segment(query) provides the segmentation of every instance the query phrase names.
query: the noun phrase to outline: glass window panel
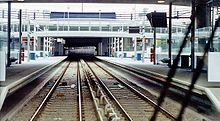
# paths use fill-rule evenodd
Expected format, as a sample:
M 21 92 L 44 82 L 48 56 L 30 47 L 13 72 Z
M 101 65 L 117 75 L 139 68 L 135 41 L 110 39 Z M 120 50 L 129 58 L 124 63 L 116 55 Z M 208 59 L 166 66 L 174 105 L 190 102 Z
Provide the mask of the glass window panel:
M 81 26 L 80 29 L 80 31 L 89 31 L 89 27 L 85 26 Z
M 120 27 L 119 26 L 115 26 L 114 28 L 113 26 L 113 31 L 119 31 L 120 29 Z
M 72 31 L 78 31 L 78 26 L 70 26 L 69 30 Z
M 47 26 L 49 27 L 49 31 L 57 31 L 57 26 Z
M 91 26 L 91 31 L 99 31 L 99 27 L 97 26 L 93 26 L 92 28 Z

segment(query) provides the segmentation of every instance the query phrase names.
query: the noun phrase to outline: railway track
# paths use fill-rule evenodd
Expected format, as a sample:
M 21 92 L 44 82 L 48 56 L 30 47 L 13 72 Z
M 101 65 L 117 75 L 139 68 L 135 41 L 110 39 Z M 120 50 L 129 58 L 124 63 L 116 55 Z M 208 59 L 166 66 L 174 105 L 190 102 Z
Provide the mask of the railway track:
M 128 82 L 127 80 L 116 74 L 100 63 L 89 61 L 79 60 L 81 61 L 65 62 L 63 69 L 55 77 L 59 79 L 51 81 L 48 85 L 43 87 L 44 91 L 36 95 L 41 95 L 39 100 L 36 96 L 35 100 L 38 100 L 36 104 L 32 103 L 28 110 L 30 110 L 28 116 L 18 116 L 17 119 L 22 120 L 24 119 L 32 121 L 36 120 L 39 121 L 54 121 L 58 120 L 73 121 L 143 121 L 150 120 L 155 109 L 158 107 L 154 101 L 156 101 L 155 97 L 150 93 L 143 90 L 138 86 Z M 176 114 L 174 112 L 170 113 L 161 107 L 159 107 L 160 111 L 157 117 L 156 121 L 172 121 L 176 120 L 174 116 L 172 116 Z M 165 108 L 170 110 L 170 108 L 164 107 Z M 26 109 L 25 106 L 22 110 Z M 35 113 L 31 112 L 35 110 Z M 30 117 L 31 114 L 33 114 L 31 118 Z
M 81 70 L 79 66 L 81 66 L 76 62 L 70 62 L 63 73 L 60 75 L 59 79 L 55 82 L 53 86 L 43 100 L 31 118 L 30 121 L 35 121 L 33 120 L 42 121 L 62 120 L 69 121 L 83 121 L 88 120 L 95 121 L 97 120 L 96 113 L 94 106 L 91 99 L 91 95 L 90 94 L 87 86 L 82 82 L 80 72 Z
M 95 78 L 95 84 L 100 86 L 106 93 L 111 100 L 111 102 L 114 102 L 114 106 L 116 107 L 115 112 L 119 111 L 120 114 L 116 114 L 120 117 L 118 118 L 122 117 L 126 120 L 130 120 L 145 121 L 150 119 L 154 111 L 154 110 L 157 106 L 155 102 L 154 102 L 134 88 L 121 80 L 106 70 L 95 63 L 93 62 L 86 62 L 87 68 L 87 73 L 91 78 L 91 75 L 93 75 L 92 77 Z M 161 107 L 158 108 L 160 108 L 160 112 L 157 116 L 157 120 L 160 121 L 170 121 L 175 120 L 175 117 L 167 111 Z

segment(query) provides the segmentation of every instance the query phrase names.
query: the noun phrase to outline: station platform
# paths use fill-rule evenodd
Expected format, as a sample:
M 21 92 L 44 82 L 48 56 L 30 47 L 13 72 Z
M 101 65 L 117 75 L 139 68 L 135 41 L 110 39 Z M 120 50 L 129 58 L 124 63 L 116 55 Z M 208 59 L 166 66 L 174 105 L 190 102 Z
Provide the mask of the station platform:
M 52 68 L 56 65 L 63 61 L 66 57 L 65 56 L 61 56 L 59 57 L 48 57 L 40 59 L 33 61 L 28 62 L 24 62 L 21 64 L 17 64 L 11 65 L 11 66 L 6 68 L 6 80 L 4 81 L 0 81 L 0 111 L 6 97 L 14 92 L 27 84 L 40 76 Z
M 136 68 L 150 74 L 157 75 L 160 77 L 162 77 L 166 78 L 170 68 L 166 65 L 154 65 L 151 63 L 147 61 L 145 62 L 147 63 L 142 63 L 142 61 L 135 61 L 134 59 L 128 58 L 124 58 L 106 57 L 96 57 L 98 58 L 105 61 L 112 63 L 118 64 L 125 65 L 129 67 Z M 209 98 L 213 103 L 218 111 L 220 112 L 220 83 L 216 82 L 208 82 L 208 77 L 207 72 L 202 72 L 195 86 L 195 91 L 198 93 L 207 95 Z M 181 87 L 188 88 L 188 87 L 191 83 L 192 76 L 193 74 L 190 69 L 184 69 L 178 68 L 176 74 L 173 79 L 174 83 L 176 83 Z

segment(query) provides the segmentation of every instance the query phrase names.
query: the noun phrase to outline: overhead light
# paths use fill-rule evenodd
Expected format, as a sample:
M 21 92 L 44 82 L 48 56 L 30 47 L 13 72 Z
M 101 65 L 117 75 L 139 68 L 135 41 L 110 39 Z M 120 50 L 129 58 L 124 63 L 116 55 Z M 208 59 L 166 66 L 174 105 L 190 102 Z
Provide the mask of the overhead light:
M 165 0 L 158 0 L 158 3 L 165 3 Z
M 25 0 L 18 0 L 16 1 L 22 2 Z

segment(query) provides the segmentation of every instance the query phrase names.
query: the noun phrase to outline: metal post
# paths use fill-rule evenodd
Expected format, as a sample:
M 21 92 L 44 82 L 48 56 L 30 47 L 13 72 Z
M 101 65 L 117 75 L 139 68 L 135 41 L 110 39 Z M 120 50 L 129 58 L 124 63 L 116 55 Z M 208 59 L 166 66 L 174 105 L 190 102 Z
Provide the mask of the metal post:
M 168 47 L 168 57 L 169 59 L 168 66 L 171 67 L 172 59 L 172 54 L 171 56 L 172 49 L 171 51 L 172 47 L 172 2 L 170 2 L 169 7 L 169 32 Z
M 48 58 L 48 45 L 49 37 L 46 37 L 46 52 Z
M 119 56 L 119 50 L 120 52 L 119 48 L 120 50 L 119 46 L 120 42 L 120 38 L 118 36 L 117 38 L 117 43 L 116 41 L 117 45 L 117 59 Z
M 195 55 L 194 51 L 195 41 L 194 42 L 195 38 L 195 19 L 192 20 L 194 20 L 192 24 L 191 33 L 191 71 L 194 71 L 194 67 Z M 195 11 L 195 0 L 192 0 L 192 15 L 194 15 Z
M 133 37 L 134 45 L 134 60 L 137 60 L 137 38 L 135 37 Z
M 145 61 L 145 37 L 143 35 L 142 42 L 142 63 L 146 62 Z
M 215 20 L 214 15 L 215 17 L 214 10 L 214 5 L 212 3 L 212 19 L 211 17 L 212 21 L 211 24 L 212 28 L 212 32 L 214 29 L 214 22 Z M 211 40 L 210 47 L 210 52 L 214 52 L 213 40 L 212 42 Z
M 28 16 L 28 20 L 27 31 L 28 35 L 27 33 L 27 60 L 29 63 L 30 59 L 30 33 L 31 35 L 30 30 L 30 18 Z
M 46 37 L 43 37 L 43 57 L 45 57 L 45 45 Z
M 153 53 L 154 58 L 153 61 L 154 59 L 153 63 L 155 66 L 156 62 L 156 27 L 152 28 L 154 29 L 154 35 L 153 33 L 154 42 L 153 47 L 153 51 L 154 55 Z
M 114 55 L 113 56 L 115 57 L 115 53 L 117 53 L 116 48 L 116 42 L 117 38 L 114 38 L 114 54 L 113 52 Z
M 145 61 L 145 42 L 146 44 L 145 39 L 145 35 L 144 37 L 145 29 L 143 25 L 142 30 L 142 38 L 143 36 L 142 41 L 142 63 L 146 62 Z
M 36 50 L 36 37 L 37 39 L 36 34 L 36 21 L 34 21 L 34 35 L 33 48 L 34 53 Z
M 21 64 L 21 56 L 22 52 L 21 54 L 22 48 L 22 11 L 20 8 L 19 13 L 19 64 Z
M 8 68 L 11 64 L 10 55 L 10 50 L 11 36 L 11 1 L 9 1 L 8 4 L 8 23 L 7 27 L 8 33 L 7 35 L 8 39 L 8 45 L 7 50 L 8 48 L 7 57 L 7 66 Z
M 121 41 L 121 49 L 122 55 L 121 56 L 123 59 L 124 55 L 124 51 L 123 53 L 124 49 L 124 46 L 123 48 L 124 44 L 124 38 L 122 36 Z
M 100 44 L 100 49 L 101 57 L 103 55 L 102 50 L 102 41 Z

